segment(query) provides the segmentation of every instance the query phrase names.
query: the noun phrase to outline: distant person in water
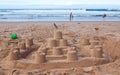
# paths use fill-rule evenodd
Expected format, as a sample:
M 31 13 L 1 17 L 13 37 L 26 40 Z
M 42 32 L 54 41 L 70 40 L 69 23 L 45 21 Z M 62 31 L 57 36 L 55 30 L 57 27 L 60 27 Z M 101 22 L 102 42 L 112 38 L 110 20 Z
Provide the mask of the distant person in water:
M 71 11 L 70 16 L 70 21 L 74 20 L 73 19 L 73 15 Z
M 104 18 L 107 16 L 105 13 L 101 16 Z

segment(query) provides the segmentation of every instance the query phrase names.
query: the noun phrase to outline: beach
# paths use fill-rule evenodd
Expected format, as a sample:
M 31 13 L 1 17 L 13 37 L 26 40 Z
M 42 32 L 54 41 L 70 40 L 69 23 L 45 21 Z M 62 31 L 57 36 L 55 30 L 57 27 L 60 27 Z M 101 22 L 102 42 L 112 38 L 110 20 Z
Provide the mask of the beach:
M 119 75 L 120 73 L 120 62 L 120 45 L 120 22 L 118 21 L 76 21 L 72 22 L 66 21 L 53 21 L 49 22 L 49 21 L 34 22 L 30 21 L 32 22 L 0 22 L 0 74 L 3 75 Z M 93 54 L 91 58 L 90 52 L 91 54 L 91 45 L 96 41 L 98 42 L 94 44 L 99 47 L 101 51 L 101 46 L 102 48 L 102 56 L 98 51 L 98 55 Z M 53 52 L 53 54 L 57 54 L 52 56 L 51 52 L 55 48 L 50 48 L 53 47 L 57 48 L 55 43 L 55 39 L 60 42 L 62 42 L 58 40 L 61 40 L 64 42 L 60 43 L 60 48 L 62 48 L 63 54 L 62 56 L 59 52 Z M 21 52 L 21 56 L 17 56 L 20 57 L 16 59 L 15 57 L 17 57 L 14 53 L 12 56 L 11 52 L 13 51 L 13 53 L 19 49 Z M 72 53 L 77 52 L 78 57 L 74 54 L 70 54 L 73 59 L 69 58 L 69 54 L 67 57 L 66 52 L 67 51 Z M 14 40 L 10 38 L 13 33 L 17 34 L 18 38 Z M 38 53 L 37 57 L 33 57 L 37 55 L 36 54 L 36 52 L 45 53 L 46 48 L 47 50 L 47 55 L 46 53 L 44 58 L 43 54 L 39 55 Z M 24 42 L 26 45 L 25 39 L 28 39 L 27 43 L 27 47 L 24 48 Z M 54 38 L 54 40 L 47 40 L 50 38 Z M 90 41 L 91 44 L 89 44 L 87 40 L 91 40 Z M 32 38 L 32 43 L 29 39 L 30 38 Z M 93 51 L 95 49 L 93 48 L 92 48 Z M 49 44 L 48 46 L 46 45 Z M 33 60 L 36 59 L 35 61 Z

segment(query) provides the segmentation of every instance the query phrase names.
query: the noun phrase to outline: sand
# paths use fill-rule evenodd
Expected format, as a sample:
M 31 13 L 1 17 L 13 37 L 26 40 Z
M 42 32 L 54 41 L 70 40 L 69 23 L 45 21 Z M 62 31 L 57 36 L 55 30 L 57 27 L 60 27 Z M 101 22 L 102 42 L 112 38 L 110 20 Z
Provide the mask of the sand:
M 0 25 L 0 75 L 120 75 L 120 45 L 120 22 L 1 22 Z M 14 40 L 11 39 L 11 35 L 12 33 L 16 33 L 18 35 L 18 39 Z M 53 25 L 56 24 L 56 26 Z M 56 32 L 59 31 L 61 32 Z

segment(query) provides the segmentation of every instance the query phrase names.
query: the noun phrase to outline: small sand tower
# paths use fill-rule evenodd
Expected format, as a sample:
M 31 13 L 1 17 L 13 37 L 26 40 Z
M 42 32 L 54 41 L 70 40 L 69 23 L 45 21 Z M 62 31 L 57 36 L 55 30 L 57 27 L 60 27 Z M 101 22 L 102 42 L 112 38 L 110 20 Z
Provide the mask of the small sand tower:
M 68 44 L 67 45 L 67 40 L 65 39 L 60 39 L 59 46 L 67 46 Z
M 43 53 L 36 53 L 35 58 L 35 63 L 39 64 L 40 63 L 44 63 L 46 60 L 45 54 Z
M 31 38 L 27 39 L 26 40 L 26 47 L 29 47 L 33 45 L 33 39 Z
M 57 45 L 57 41 L 54 39 L 48 39 L 48 47 L 51 48 L 58 46 Z
M 19 49 L 22 50 L 26 49 L 25 43 L 23 42 L 19 42 L 18 45 Z
M 89 39 L 85 38 L 82 38 L 81 43 L 83 45 L 90 45 Z
M 97 41 L 93 40 L 95 41 L 90 41 L 90 44 L 92 49 L 97 45 L 99 45 L 99 41 Z
M 19 59 L 18 52 L 17 50 L 10 52 L 8 58 L 8 60 L 11 60 L 9 61 L 14 60 L 18 60 Z
M 54 39 L 62 39 L 62 32 L 60 31 L 55 31 L 54 34 Z
M 101 47 L 97 47 L 91 50 L 91 57 L 102 58 L 102 53 L 103 55 L 102 48 Z
M 59 47 L 54 47 L 53 50 L 53 55 L 61 55 L 62 53 L 62 49 Z
M 71 51 L 73 50 L 67 52 L 67 61 L 74 61 L 78 60 L 77 52 L 75 51 Z

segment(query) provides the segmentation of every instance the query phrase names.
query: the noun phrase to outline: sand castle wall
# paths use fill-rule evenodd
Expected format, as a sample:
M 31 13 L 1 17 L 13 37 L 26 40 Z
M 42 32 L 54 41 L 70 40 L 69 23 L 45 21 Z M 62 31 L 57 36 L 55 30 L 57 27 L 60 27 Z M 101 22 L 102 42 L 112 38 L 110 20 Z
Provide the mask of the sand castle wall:
M 62 32 L 60 31 L 55 31 L 54 34 L 54 39 L 62 39 Z
M 75 67 L 87 67 L 96 65 L 105 64 L 106 63 L 106 59 L 102 58 L 94 58 L 89 57 L 85 58 L 82 58 L 81 60 L 73 62 L 73 61 L 66 62 L 66 61 L 57 62 L 56 64 L 56 62 L 52 62 L 51 60 L 51 62 L 39 63 L 40 64 L 36 63 L 30 62 L 32 63 L 28 62 L 28 63 L 16 61 L 15 62 L 11 62 L 11 64 L 7 63 L 9 64 L 6 64 L 6 67 L 12 68 L 27 69 L 55 69 L 56 67 L 59 68 L 69 68 L 74 66 Z M 28 61 L 27 59 L 26 61 Z
M 53 50 L 53 55 L 61 55 L 62 53 L 62 49 L 59 47 L 54 47 Z

